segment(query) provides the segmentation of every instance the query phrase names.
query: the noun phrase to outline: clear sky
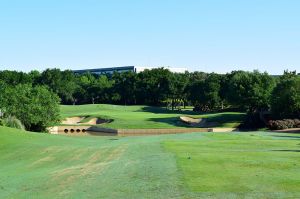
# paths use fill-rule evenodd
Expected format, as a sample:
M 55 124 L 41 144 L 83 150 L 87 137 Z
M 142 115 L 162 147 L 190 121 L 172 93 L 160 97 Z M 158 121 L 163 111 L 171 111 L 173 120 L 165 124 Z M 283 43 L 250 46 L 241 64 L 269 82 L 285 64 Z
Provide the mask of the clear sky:
M 274 74 L 281 74 L 284 69 L 296 70 L 300 73 L 300 0 L 25 0 L 0 0 L 0 70 L 11 69 L 26 71 L 57 67 L 63 69 L 73 69 L 96 68 L 128 65 L 147 66 L 164 66 L 185 67 L 192 70 L 223 73 L 238 69 L 247 70 L 259 69 Z

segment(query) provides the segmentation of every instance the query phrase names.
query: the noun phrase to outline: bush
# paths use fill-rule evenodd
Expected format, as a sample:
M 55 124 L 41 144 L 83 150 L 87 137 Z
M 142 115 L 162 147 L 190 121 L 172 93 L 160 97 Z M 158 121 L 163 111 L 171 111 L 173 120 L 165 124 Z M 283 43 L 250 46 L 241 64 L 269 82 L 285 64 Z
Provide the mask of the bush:
M 298 119 L 284 119 L 282 120 L 271 120 L 269 121 L 269 125 L 268 125 L 271 130 L 280 130 L 292 128 L 300 128 L 300 120 Z
M 1 99 L 0 108 L 4 107 L 5 109 L 4 114 L 8 115 L 12 115 L 18 118 L 25 126 L 26 130 L 35 131 L 45 131 L 46 127 L 51 125 L 59 121 L 59 102 L 60 100 L 58 96 L 43 86 L 32 87 L 32 85 L 27 84 L 21 85 L 21 84 L 14 87 L 7 87 L 0 95 Z
M 25 128 L 21 121 L 15 117 L 14 116 L 10 116 L 6 118 L 5 118 L 2 120 L 3 124 L 3 125 L 8 127 L 20 129 L 24 130 Z

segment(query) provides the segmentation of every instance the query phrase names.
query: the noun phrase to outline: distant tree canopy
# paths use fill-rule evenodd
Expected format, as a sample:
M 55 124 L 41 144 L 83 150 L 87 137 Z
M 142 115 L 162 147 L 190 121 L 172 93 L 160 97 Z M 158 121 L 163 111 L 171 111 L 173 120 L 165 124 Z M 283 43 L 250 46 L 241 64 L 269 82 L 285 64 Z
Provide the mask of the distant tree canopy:
M 221 85 L 220 82 L 221 76 L 213 73 L 203 76 L 203 78 L 196 79 L 194 82 L 191 82 L 187 90 L 188 90 L 188 98 L 195 107 L 196 110 L 205 111 L 210 111 L 215 109 L 219 106 L 221 105 L 221 101 L 220 92 Z
M 266 73 L 260 73 L 257 71 L 251 72 L 237 71 L 233 71 L 229 76 L 227 86 L 228 90 L 227 91 L 227 98 L 230 103 L 243 107 L 249 111 L 249 112 L 253 112 L 261 110 L 268 110 L 270 106 L 270 99 L 272 91 L 275 85 L 275 81 L 273 77 L 270 76 Z
M 27 73 L 12 71 L 0 71 L 0 83 L 1 95 L 0 102 L 2 106 L 0 109 L 6 109 L 7 113 L 11 114 L 21 120 L 28 129 L 38 128 L 35 126 L 45 127 L 48 123 L 37 116 L 48 119 L 46 121 L 56 121 L 58 117 L 54 112 L 58 112 L 58 103 L 60 98 L 62 104 L 78 104 L 105 103 L 129 105 L 139 104 L 156 106 L 163 105 L 173 110 L 181 106 L 192 105 L 199 111 L 218 111 L 227 108 L 231 108 L 248 111 L 248 113 L 254 113 L 271 110 L 274 116 L 279 118 L 294 117 L 299 117 L 300 103 L 300 85 L 299 75 L 295 72 L 285 72 L 283 76 L 279 77 L 270 76 L 266 73 L 261 73 L 257 71 L 250 72 L 240 71 L 234 71 L 223 75 L 212 73 L 197 72 L 173 73 L 164 68 L 158 68 L 136 73 L 131 72 L 119 73 L 115 73 L 109 76 L 88 73 L 82 74 L 75 74 L 70 70 L 63 71 L 56 69 L 48 69 L 42 72 L 34 71 Z M 28 105 L 23 107 L 23 102 Z

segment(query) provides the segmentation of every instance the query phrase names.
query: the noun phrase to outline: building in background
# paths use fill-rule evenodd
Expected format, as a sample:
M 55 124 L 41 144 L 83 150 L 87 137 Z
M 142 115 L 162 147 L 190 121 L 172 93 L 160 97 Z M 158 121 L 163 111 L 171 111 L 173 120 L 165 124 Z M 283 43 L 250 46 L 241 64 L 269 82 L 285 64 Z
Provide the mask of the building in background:
M 162 68 L 160 67 L 151 67 L 133 66 L 123 66 L 121 67 L 116 67 L 104 68 L 90 69 L 76 70 L 72 71 L 75 73 L 81 74 L 89 72 L 94 74 L 103 75 L 110 75 L 114 73 L 114 72 L 118 72 L 119 73 L 131 71 L 132 72 L 138 73 L 143 71 L 147 69 Z M 166 67 L 162 67 L 168 69 L 172 72 L 180 73 L 184 73 L 186 70 L 187 72 L 187 68 L 180 68 Z

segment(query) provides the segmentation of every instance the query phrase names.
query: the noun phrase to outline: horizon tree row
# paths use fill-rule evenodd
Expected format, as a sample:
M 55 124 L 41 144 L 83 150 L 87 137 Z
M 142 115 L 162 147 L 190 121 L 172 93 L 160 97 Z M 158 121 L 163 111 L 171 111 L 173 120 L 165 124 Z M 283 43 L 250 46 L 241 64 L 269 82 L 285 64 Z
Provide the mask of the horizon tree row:
M 45 93 L 47 89 L 50 93 L 44 94 L 50 96 L 56 104 L 60 102 L 53 95 L 58 95 L 62 104 L 85 104 L 104 103 L 128 105 L 142 105 L 165 106 L 172 110 L 179 109 L 188 105 L 194 106 L 194 110 L 204 112 L 228 110 L 234 110 L 247 111 L 250 115 L 258 114 L 272 110 L 272 118 L 278 119 L 287 118 L 300 118 L 300 76 L 293 72 L 285 71 L 282 76 L 272 76 L 266 73 L 262 73 L 258 71 L 249 72 L 241 71 L 233 71 L 230 73 L 222 74 L 198 72 L 172 73 L 168 69 L 158 68 L 137 73 L 131 72 L 119 73 L 115 73 L 110 76 L 87 73 L 83 74 L 75 74 L 69 70 L 62 71 L 59 69 L 48 69 L 42 72 L 32 71 L 28 73 L 4 70 L 6 71 L 0 71 L 0 98 L 0 110 L 9 105 L 11 94 L 7 94 L 8 89 L 11 93 L 21 91 L 22 85 L 29 85 L 22 87 L 27 88 L 32 87 L 32 92 L 40 91 Z M 23 99 L 21 95 L 15 95 L 16 101 Z M 1 102 L 7 101 L 6 106 Z M 31 125 L 25 123 L 26 127 Z

